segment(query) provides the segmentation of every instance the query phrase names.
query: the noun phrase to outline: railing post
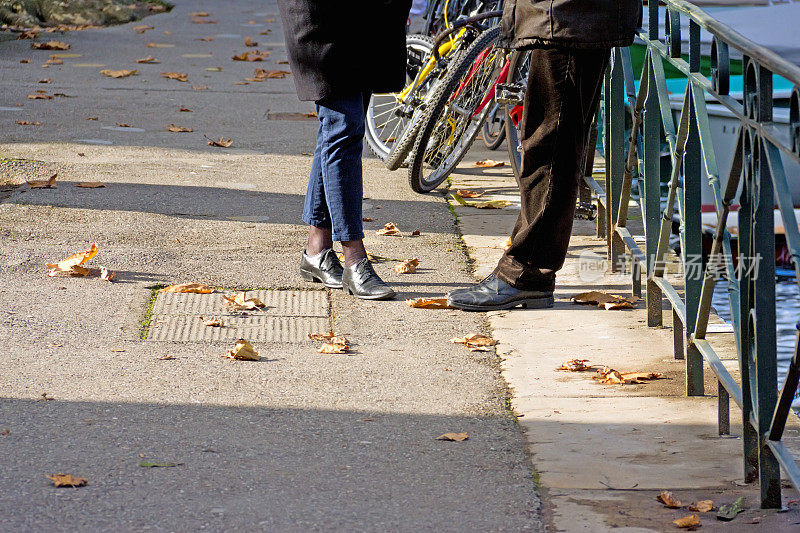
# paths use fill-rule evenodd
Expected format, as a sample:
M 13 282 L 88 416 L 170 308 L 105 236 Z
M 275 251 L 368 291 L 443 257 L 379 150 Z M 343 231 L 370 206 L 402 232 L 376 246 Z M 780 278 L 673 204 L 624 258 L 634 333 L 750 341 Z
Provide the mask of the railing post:
M 606 226 L 608 249 L 608 255 L 612 272 L 617 271 L 620 257 L 624 251 L 624 245 L 614 231 L 614 226 L 617 218 L 621 196 L 626 159 L 624 151 L 627 139 L 625 135 L 625 82 L 621 51 L 616 48 L 612 50 L 610 69 L 606 79 L 605 131 L 606 135 L 606 209 L 607 213 Z
M 643 123 L 644 143 L 643 153 L 644 165 L 644 200 L 643 205 L 647 263 L 646 268 L 647 288 L 647 322 L 650 327 L 661 326 L 663 322 L 662 309 L 662 291 L 651 279 L 654 273 L 660 231 L 661 213 L 661 165 L 660 156 L 662 128 L 658 92 L 653 74 L 652 61 L 661 61 L 661 57 L 654 57 L 649 51 L 644 67 L 648 79 L 647 96 L 645 103 Z

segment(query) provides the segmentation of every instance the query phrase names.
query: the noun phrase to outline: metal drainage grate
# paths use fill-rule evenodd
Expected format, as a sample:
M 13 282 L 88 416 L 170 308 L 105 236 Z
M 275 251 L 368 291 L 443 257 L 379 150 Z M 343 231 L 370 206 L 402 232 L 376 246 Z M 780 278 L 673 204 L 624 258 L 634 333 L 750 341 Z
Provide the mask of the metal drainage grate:
M 222 293 L 202 294 L 158 293 L 145 339 L 155 341 L 197 342 L 202 341 L 227 341 L 242 338 L 258 342 L 307 342 L 309 333 L 327 332 L 330 328 L 328 294 L 322 291 L 278 290 L 256 290 L 247 292 L 247 297 L 255 297 L 266 303 L 266 308 L 244 314 L 230 312 L 223 305 Z M 205 326 L 200 317 L 215 315 L 224 321 L 225 327 Z

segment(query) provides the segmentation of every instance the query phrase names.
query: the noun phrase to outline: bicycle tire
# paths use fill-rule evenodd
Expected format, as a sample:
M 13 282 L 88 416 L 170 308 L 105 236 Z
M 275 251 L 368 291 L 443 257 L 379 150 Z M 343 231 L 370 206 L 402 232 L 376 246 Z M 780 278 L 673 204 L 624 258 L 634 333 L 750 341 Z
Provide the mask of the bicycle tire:
M 440 120 L 445 119 L 450 107 L 450 101 L 456 91 L 470 73 L 474 63 L 484 51 L 489 49 L 497 43 L 501 28 L 496 26 L 481 33 L 434 91 L 429 105 L 425 110 L 421 120 L 420 131 L 417 137 L 410 159 L 408 174 L 409 185 L 416 193 L 428 193 L 440 185 L 449 175 L 465 155 L 481 128 L 486 116 L 492 107 L 487 104 L 476 121 L 471 116 L 467 125 L 457 140 L 452 135 L 447 144 L 453 148 L 436 167 L 436 171 L 429 176 L 425 177 L 425 168 L 427 149 Z M 486 94 L 487 89 L 482 94 Z
M 511 169 L 518 184 L 520 175 L 522 154 L 521 139 L 518 126 L 509 115 L 511 111 L 507 105 L 505 128 L 507 145 Z M 512 55 L 509 66 L 509 83 L 520 83 L 527 87 L 528 66 L 525 64 L 529 63 L 529 52 L 525 51 L 517 51 Z
M 496 104 L 494 109 L 490 113 L 483 125 L 482 131 L 483 135 L 483 142 L 487 149 L 492 150 L 497 150 L 502 144 L 506 137 L 505 126 L 505 107 Z M 490 122 L 493 121 L 492 116 L 498 113 L 501 113 L 501 118 L 497 119 L 503 122 L 498 128 L 497 132 L 493 133 L 490 128 Z
M 398 107 L 390 107 L 391 101 L 387 95 L 373 95 L 366 112 L 365 138 L 370 149 L 375 156 L 383 161 L 387 160 L 396 141 L 392 136 L 396 138 L 398 134 L 390 130 L 387 137 L 385 129 L 380 127 L 376 120 L 376 106 L 380 105 L 389 108 L 380 112 L 379 117 L 395 113 Z M 418 57 L 422 52 L 423 63 L 433 50 L 434 39 L 424 35 L 408 35 L 406 39 L 406 49 L 413 48 L 417 55 L 409 54 L 407 69 L 407 74 L 411 82 L 417 74 L 411 72 L 411 61 Z M 390 100 L 385 103 L 378 103 L 378 99 L 385 97 Z M 396 120 L 398 127 L 402 127 L 402 120 L 399 116 Z

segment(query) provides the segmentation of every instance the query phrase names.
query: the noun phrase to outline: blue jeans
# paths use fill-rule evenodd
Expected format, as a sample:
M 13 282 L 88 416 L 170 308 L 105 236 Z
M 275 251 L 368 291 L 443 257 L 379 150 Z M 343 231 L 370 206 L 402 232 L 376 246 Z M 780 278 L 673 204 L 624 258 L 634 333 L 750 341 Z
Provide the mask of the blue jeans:
M 303 213 L 303 221 L 310 225 L 321 228 L 332 228 L 333 241 L 349 241 L 364 239 L 362 212 L 363 187 L 362 166 L 363 139 L 365 131 L 365 113 L 369 98 L 369 94 L 356 94 L 351 97 L 321 100 L 315 103 L 320 123 Z

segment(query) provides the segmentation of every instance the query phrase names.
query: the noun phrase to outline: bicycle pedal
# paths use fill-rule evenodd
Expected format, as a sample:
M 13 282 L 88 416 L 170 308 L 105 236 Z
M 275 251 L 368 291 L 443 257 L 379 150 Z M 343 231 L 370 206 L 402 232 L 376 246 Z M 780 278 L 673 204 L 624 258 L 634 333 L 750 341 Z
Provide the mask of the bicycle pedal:
M 497 84 L 495 94 L 495 102 L 498 104 L 512 106 L 522 105 L 525 92 L 525 86 L 518 84 Z
M 597 206 L 593 204 L 589 203 L 579 202 L 576 207 L 576 210 L 574 216 L 575 219 L 583 220 L 587 220 L 591 221 L 597 219 Z

